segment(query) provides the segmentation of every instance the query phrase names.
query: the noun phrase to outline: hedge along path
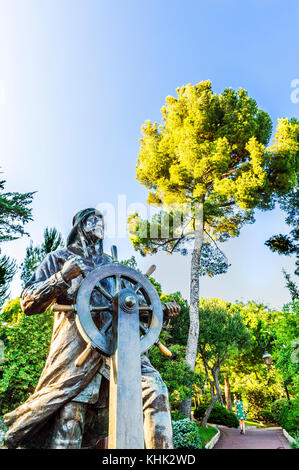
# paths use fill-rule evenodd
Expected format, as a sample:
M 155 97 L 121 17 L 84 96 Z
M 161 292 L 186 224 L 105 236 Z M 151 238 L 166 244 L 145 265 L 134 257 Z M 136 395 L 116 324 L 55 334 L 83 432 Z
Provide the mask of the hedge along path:
M 241 435 L 239 429 L 223 427 L 224 426 L 217 426 L 222 434 L 218 442 L 213 449 L 290 449 L 290 444 L 283 435 L 282 428 L 278 427 L 273 427 L 265 429 L 260 428 L 246 427 L 246 435 Z

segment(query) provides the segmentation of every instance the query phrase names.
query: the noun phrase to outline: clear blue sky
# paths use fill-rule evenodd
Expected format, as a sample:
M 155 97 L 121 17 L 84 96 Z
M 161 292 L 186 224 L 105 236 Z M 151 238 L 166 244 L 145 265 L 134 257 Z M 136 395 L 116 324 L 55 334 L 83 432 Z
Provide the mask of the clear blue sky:
M 210 79 L 215 92 L 221 92 L 225 87 L 244 88 L 256 99 L 259 106 L 270 114 L 275 128 L 278 117 L 299 117 L 299 104 L 291 101 L 291 81 L 299 79 L 298 40 L 299 2 L 295 0 L 283 3 L 277 0 L 134 0 L 103 1 L 51 0 L 0 0 L 0 164 L 7 182 L 6 189 L 13 191 L 36 191 L 33 207 L 34 221 L 26 226 L 33 241 L 40 243 L 45 226 L 55 226 L 66 236 L 69 231 L 72 217 L 77 210 L 104 202 L 116 203 L 118 194 L 126 195 L 128 204 L 146 201 L 147 192 L 135 179 L 135 168 L 138 151 L 141 124 L 147 119 L 160 121 L 160 110 L 167 95 L 174 95 L 178 86 Z M 227 300 L 256 299 L 279 309 L 289 298 L 281 272 L 282 267 L 293 273 L 295 260 L 272 254 L 263 242 L 272 234 L 289 231 L 284 224 L 284 214 L 276 210 L 268 213 L 257 213 L 255 224 L 243 228 L 241 236 L 222 245 L 232 265 L 227 275 L 201 280 L 202 297 L 221 297 Z M 180 290 L 189 299 L 189 260 L 179 255 L 160 254 L 146 259 L 136 258 L 143 269 L 154 262 L 158 265 L 156 276 L 166 292 Z M 29 239 L 25 238 L 5 245 L 2 251 L 22 262 Z M 135 253 L 128 239 L 106 240 L 106 252 L 114 241 L 118 245 L 120 258 L 128 258 Z M 12 297 L 20 294 L 20 283 L 17 277 L 12 285 Z

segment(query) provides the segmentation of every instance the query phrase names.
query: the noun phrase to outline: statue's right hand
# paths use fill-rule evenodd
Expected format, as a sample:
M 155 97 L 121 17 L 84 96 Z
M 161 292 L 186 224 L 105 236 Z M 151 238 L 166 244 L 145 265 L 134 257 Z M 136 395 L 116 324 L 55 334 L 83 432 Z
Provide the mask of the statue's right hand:
M 81 274 L 84 274 L 85 267 L 84 263 L 80 257 L 78 256 L 71 256 L 65 263 L 61 271 L 61 275 L 66 282 L 72 281 L 71 280 Z

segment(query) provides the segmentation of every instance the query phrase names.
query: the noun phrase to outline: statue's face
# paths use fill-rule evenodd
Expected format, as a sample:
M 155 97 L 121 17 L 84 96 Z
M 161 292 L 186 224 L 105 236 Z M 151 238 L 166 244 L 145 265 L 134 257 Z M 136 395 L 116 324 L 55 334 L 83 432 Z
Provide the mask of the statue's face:
M 84 222 L 84 231 L 93 239 L 103 239 L 104 237 L 104 222 L 103 218 L 95 214 L 90 214 L 92 215 L 88 216 Z

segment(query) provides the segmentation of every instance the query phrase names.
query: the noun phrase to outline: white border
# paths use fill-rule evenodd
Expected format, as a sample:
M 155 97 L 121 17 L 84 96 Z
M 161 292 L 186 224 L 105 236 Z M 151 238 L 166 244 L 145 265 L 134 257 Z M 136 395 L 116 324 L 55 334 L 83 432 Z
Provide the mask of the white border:
M 282 430 L 284 435 L 289 442 L 291 443 L 295 443 L 295 439 L 293 437 L 288 434 L 288 432 L 284 429 Z

